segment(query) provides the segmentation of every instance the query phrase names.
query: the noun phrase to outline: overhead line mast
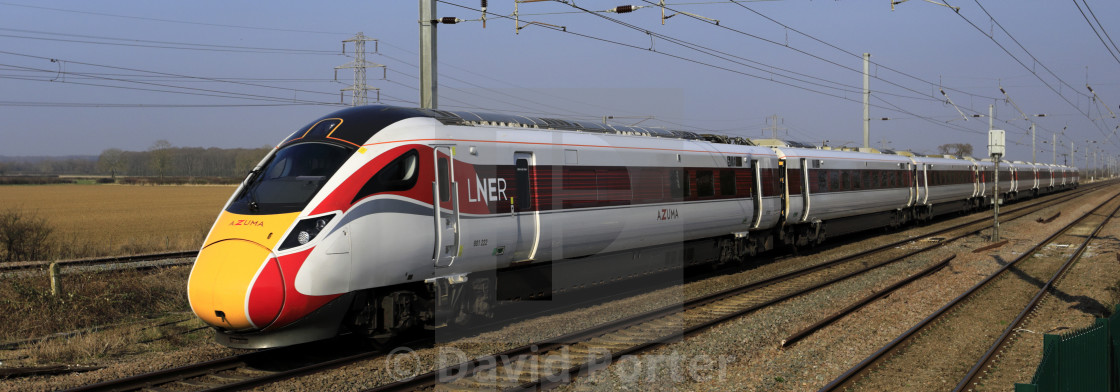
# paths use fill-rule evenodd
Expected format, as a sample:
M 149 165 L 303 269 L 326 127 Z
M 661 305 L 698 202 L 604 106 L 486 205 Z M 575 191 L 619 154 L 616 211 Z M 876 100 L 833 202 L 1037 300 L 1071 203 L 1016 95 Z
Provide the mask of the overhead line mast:
M 436 28 L 439 21 L 435 18 L 436 8 L 436 0 L 419 0 L 420 50 L 420 108 L 438 109 L 437 88 L 437 32 Z

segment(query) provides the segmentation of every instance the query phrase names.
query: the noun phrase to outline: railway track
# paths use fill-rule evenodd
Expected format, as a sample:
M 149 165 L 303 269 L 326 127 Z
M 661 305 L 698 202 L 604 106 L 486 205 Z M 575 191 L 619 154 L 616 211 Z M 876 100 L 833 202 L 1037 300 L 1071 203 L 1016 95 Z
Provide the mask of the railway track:
M 1002 330 L 1000 334 L 955 386 L 954 391 L 970 390 L 975 386 L 1013 334 L 1051 288 L 1082 255 L 1088 244 L 1120 208 L 1120 194 L 1116 194 L 1018 257 L 960 295 L 822 388 L 821 391 L 843 390 L 865 382 L 871 369 L 880 369 L 874 374 L 888 378 L 902 373 L 881 366 L 890 361 L 902 350 L 918 352 L 913 346 L 920 343 L 939 344 L 921 336 L 936 326 L 954 329 L 966 327 L 972 330 L 983 327 L 991 336 Z M 1081 244 L 1066 258 L 1045 255 L 1043 251 L 1050 244 Z M 1015 298 L 1027 303 L 1018 308 L 987 304 L 996 302 L 996 298 Z M 924 360 L 922 366 L 938 366 L 943 369 L 950 365 L 944 364 L 934 365 Z M 1010 323 L 999 322 L 1014 316 Z M 878 383 L 873 389 L 887 387 Z
M 365 350 L 351 339 L 338 338 L 327 342 L 318 342 L 289 347 L 262 350 L 115 380 L 108 381 L 65 390 L 69 392 L 118 391 L 234 391 L 277 382 L 302 375 L 316 373 L 383 355 L 386 352 Z M 418 344 L 423 342 L 417 341 L 408 344 Z
M 374 390 L 410 390 L 443 383 L 437 376 L 450 374 L 454 379 L 444 386 L 540 388 L 548 386 L 573 375 L 592 370 L 614 358 L 652 348 L 734 318 L 938 247 L 983 230 L 990 218 L 983 217 L 926 234 L 922 237 L 943 236 L 953 231 L 964 231 L 952 237 L 915 250 L 898 250 L 902 245 L 918 243 L 921 238 L 910 238 L 719 293 L 569 335 L 495 354 L 492 358 L 509 358 L 527 360 L 518 365 L 543 377 L 527 378 L 522 374 L 517 375 L 518 382 L 499 381 L 489 382 L 474 375 L 502 374 L 502 368 L 485 366 L 477 360 L 461 364 L 380 387 Z M 284 370 L 264 371 L 253 365 L 264 359 L 296 355 L 287 349 L 267 350 L 75 388 L 70 391 L 175 390 L 223 391 L 244 389 L 380 357 L 384 352 L 354 352 L 351 347 L 320 361 Z M 1004 211 L 1005 221 L 1024 217 L 1036 211 L 1073 198 L 1089 189 L 1036 199 L 1032 204 L 1021 204 Z M 866 256 L 891 252 L 886 260 L 874 263 L 862 261 Z M 558 363 L 571 365 L 557 367 L 555 373 L 544 374 L 537 371 Z M 547 356 L 566 349 L 570 356 L 564 358 Z
M 113 264 L 135 263 L 140 262 L 172 259 L 189 258 L 197 257 L 198 251 L 181 251 L 179 252 L 171 252 L 137 255 L 81 259 L 56 261 L 62 268 L 86 266 L 95 266 Z M 45 270 L 54 262 L 46 261 L 36 261 L 34 262 L 24 262 L 18 263 L 0 264 L 0 273 L 9 272 L 31 270 Z M 174 263 L 164 265 L 185 265 L 193 263 L 193 260 Z
M 474 359 L 369 390 L 367 392 L 414 390 L 438 386 L 450 390 L 527 390 L 544 389 L 568 382 L 575 376 L 586 375 L 605 366 L 624 356 L 638 353 L 682 338 L 735 318 L 940 247 L 985 229 L 990 220 L 982 218 L 930 233 L 922 237 L 940 236 L 958 232 L 939 242 L 916 249 L 896 249 L 903 245 L 917 242 L 920 238 L 899 241 L 815 266 L 695 299 L 555 338 L 522 346 L 488 356 Z M 1005 211 L 1005 221 L 1021 218 L 1070 198 L 1061 197 Z M 864 260 L 874 255 L 884 256 L 885 260 L 874 262 Z

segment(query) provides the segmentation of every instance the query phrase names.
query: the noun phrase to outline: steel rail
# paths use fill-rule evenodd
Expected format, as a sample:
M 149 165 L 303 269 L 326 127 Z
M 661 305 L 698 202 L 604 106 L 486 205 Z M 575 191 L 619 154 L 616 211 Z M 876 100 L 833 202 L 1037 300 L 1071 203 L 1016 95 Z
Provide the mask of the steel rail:
M 177 252 L 170 252 L 149 254 L 121 256 L 81 259 L 65 260 L 52 262 L 50 261 L 40 261 L 10 264 L 0 264 L 0 272 L 4 272 L 37 269 L 46 269 L 53 263 L 58 263 L 60 267 L 89 266 L 106 264 L 123 263 L 182 258 L 197 257 L 199 251 L 181 251 Z
M 1029 255 L 1035 253 L 1044 246 L 1065 233 L 1075 225 L 1090 216 L 1095 211 L 1120 196 L 1120 194 L 1116 194 L 1087 213 L 1033 247 L 1012 262 L 1008 263 L 948 303 L 937 310 L 865 359 L 842 374 L 838 377 L 821 388 L 820 391 L 834 391 L 839 390 L 855 381 L 856 376 L 861 374 L 875 364 L 886 358 L 904 343 L 910 341 L 916 334 L 980 290 L 997 277 L 1002 275 L 1011 268 L 1017 265 Z
M 1035 310 L 1043 297 L 1048 293 L 1055 284 L 1076 262 L 1080 260 L 1090 242 L 1094 240 L 1107 223 L 1120 211 L 1120 203 L 1084 240 L 1078 248 L 1052 277 L 1039 290 L 1031 300 L 1008 326 L 977 362 L 973 365 L 965 376 L 953 390 L 959 392 L 978 382 L 981 370 L 989 366 L 994 360 L 994 354 L 1004 347 L 1012 333 L 1022 325 L 1028 315 Z

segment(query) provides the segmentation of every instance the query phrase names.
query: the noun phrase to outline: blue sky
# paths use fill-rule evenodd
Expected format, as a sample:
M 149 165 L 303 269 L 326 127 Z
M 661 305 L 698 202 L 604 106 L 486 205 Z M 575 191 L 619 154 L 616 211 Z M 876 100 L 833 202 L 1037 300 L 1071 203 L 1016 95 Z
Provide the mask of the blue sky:
M 1001 85 L 1023 112 L 1048 114 L 1038 120 L 1038 161 L 1050 162 L 1052 134 L 1058 133 L 1060 155 L 1073 143 L 1081 166 L 1087 140 L 1111 156 L 1120 152 L 1119 122 L 1084 87 L 1089 83 L 1113 112 L 1120 112 L 1120 60 L 1113 58 L 1085 20 L 1098 16 L 1105 32 L 1120 40 L 1120 4 L 1097 0 L 980 2 L 951 1 L 960 11 L 918 0 L 891 7 L 887 1 L 668 1 L 668 15 L 682 11 L 719 21 L 719 25 L 681 13 L 661 23 L 661 10 L 653 6 L 622 14 L 595 12 L 626 4 L 652 5 L 644 0 L 621 2 L 589 1 L 520 3 L 521 20 L 564 26 L 566 31 L 534 25 L 515 32 L 514 21 L 500 17 L 513 13 L 514 2 L 493 0 L 485 30 L 478 21 L 439 26 L 440 102 L 441 109 L 504 112 L 582 119 L 616 116 L 615 122 L 761 137 L 769 115 L 781 116 L 782 137 L 816 143 L 859 145 L 862 139 L 861 52 L 872 52 L 872 116 L 871 133 L 872 145 L 934 153 L 941 143 L 972 143 L 978 155 L 985 153 L 987 118 L 963 119 L 939 92 L 940 88 L 969 116 L 996 107 L 996 127 L 1008 129 L 1009 159 L 1030 160 L 1028 124 L 998 89 Z M 295 129 L 350 102 L 339 93 L 352 79 L 343 69 L 334 83 L 334 67 L 352 60 L 341 52 L 343 41 L 360 31 L 379 40 L 377 53 L 367 54 L 367 60 L 388 66 L 388 81 L 371 68 L 369 85 L 379 87 L 382 104 L 417 106 L 417 2 L 409 1 L 246 2 L 59 1 L 0 0 L 0 114 L 4 131 L 0 155 L 97 154 L 110 147 L 141 151 L 162 138 L 177 146 L 255 147 L 273 145 Z M 477 20 L 480 13 L 453 5 L 477 8 L 479 1 L 450 0 L 439 4 L 437 15 Z

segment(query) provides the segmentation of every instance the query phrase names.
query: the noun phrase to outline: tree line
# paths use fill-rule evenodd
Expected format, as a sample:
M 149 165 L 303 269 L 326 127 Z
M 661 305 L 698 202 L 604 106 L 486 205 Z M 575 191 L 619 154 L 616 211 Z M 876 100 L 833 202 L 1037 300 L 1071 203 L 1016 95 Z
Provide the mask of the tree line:
M 146 151 L 123 151 L 114 147 L 103 151 L 96 162 L 100 173 L 112 176 L 141 176 L 162 177 L 166 176 L 185 177 L 243 177 L 267 154 L 272 147 L 264 147 L 252 149 L 240 148 L 233 149 L 190 147 L 174 147 L 166 141 L 160 140 Z
M 108 148 L 97 157 L 42 157 L 10 158 L 0 160 L 0 176 L 25 175 L 57 175 L 61 174 L 156 177 L 242 177 L 267 154 L 272 147 L 227 149 L 213 147 L 209 148 L 195 147 L 175 147 L 165 140 L 160 140 L 144 151 L 127 151 L 116 148 Z

